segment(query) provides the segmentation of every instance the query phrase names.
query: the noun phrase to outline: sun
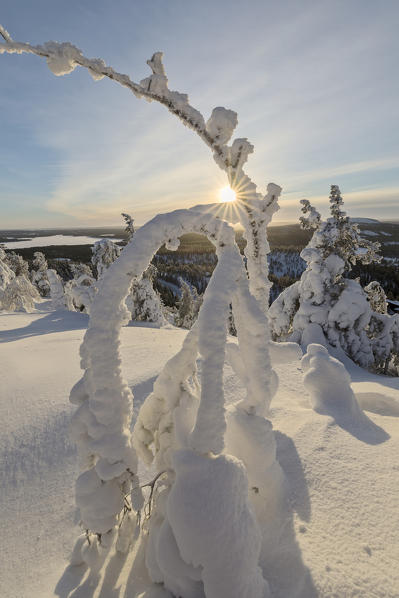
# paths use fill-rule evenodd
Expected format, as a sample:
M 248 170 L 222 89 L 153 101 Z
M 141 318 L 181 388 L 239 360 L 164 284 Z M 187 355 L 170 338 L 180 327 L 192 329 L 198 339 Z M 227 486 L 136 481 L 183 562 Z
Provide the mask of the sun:
M 230 186 L 226 186 L 219 191 L 220 202 L 232 202 L 236 200 L 236 193 Z

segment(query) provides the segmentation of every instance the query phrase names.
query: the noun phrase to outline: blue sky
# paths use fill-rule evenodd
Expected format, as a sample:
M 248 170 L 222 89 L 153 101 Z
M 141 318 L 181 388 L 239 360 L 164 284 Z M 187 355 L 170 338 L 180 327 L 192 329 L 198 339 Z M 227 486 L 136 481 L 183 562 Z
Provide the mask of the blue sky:
M 349 215 L 399 220 L 399 79 L 397 75 L 399 1 L 337 0 L 226 1 L 156 0 L 2 0 L 0 21 L 15 39 L 36 44 L 50 40 L 69 41 L 81 48 L 87 57 L 102 57 L 107 63 L 137 81 L 150 74 L 146 62 L 154 51 L 162 50 L 171 89 L 189 93 L 191 104 L 208 117 L 215 105 L 237 110 L 239 121 L 235 136 L 247 137 L 256 147 L 246 169 L 262 192 L 270 180 L 284 187 L 278 221 L 297 220 L 299 213 L 298 200 L 306 196 L 326 214 L 330 184 L 340 184 Z M 157 213 L 218 200 L 218 190 L 227 183 L 202 141 L 159 105 L 137 99 L 125 89 L 106 79 L 95 83 L 84 69 L 77 69 L 66 77 L 55 77 L 39 56 L 0 55 L 0 228 L 90 226 L 120 224 L 120 211 L 131 212 L 139 225 Z

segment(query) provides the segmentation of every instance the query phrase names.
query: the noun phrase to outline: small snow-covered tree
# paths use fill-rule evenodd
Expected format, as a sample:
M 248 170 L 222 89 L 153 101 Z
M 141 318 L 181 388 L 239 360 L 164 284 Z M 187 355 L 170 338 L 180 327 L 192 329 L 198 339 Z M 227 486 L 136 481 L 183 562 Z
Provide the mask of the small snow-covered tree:
M 161 299 L 153 284 L 157 274 L 156 266 L 151 264 L 146 270 L 140 278 L 133 281 L 130 291 L 126 299 L 126 305 L 131 313 L 132 320 L 136 321 L 149 322 L 155 323 L 159 325 L 165 324 L 166 322 L 163 312 L 163 307 Z M 127 235 L 127 244 L 131 241 L 135 232 L 134 223 L 134 219 L 128 214 L 122 213 L 126 226 L 125 231 Z
M 380 284 L 376 281 L 372 281 L 364 289 L 367 295 L 371 310 L 371 315 L 368 327 L 368 335 L 371 341 L 372 349 L 374 357 L 374 366 L 377 371 L 387 374 L 398 375 L 399 371 L 398 364 L 399 366 L 399 315 L 393 316 L 388 315 L 387 310 L 387 299 L 384 291 Z
M 120 253 L 120 248 L 114 243 L 108 239 L 102 239 L 102 240 L 95 242 L 92 248 L 92 256 L 91 261 L 97 273 L 97 279 L 99 280 L 103 275 L 107 268 L 116 260 Z
M 78 311 L 84 312 L 89 314 L 91 305 L 94 299 L 94 297 L 97 291 L 96 282 L 92 275 L 86 272 L 77 275 L 71 280 L 66 283 L 64 289 L 65 294 L 69 297 L 68 305 L 72 304 Z
M 39 292 L 42 297 L 50 297 L 50 285 L 47 276 L 48 265 L 45 257 L 42 252 L 35 252 L 33 262 L 33 269 L 31 272 L 31 278 L 32 282 L 37 288 Z
M 127 242 L 129 242 L 132 238 L 134 234 L 135 230 L 134 225 L 134 220 L 130 215 L 126 213 L 121 214 L 125 222 L 125 232 L 127 236 Z
M 134 280 L 131 287 L 130 292 L 126 299 L 126 304 L 131 314 L 132 321 L 152 322 L 161 325 L 166 323 L 163 313 L 162 302 L 160 296 L 154 288 L 153 283 L 157 271 L 155 266 L 150 265 L 140 278 Z
M 74 311 L 74 307 L 72 302 L 72 298 L 69 293 L 65 293 L 63 282 L 57 273 L 54 269 L 47 269 L 47 277 L 49 282 L 50 288 L 50 296 L 53 310 L 63 310 Z
M 338 256 L 344 263 L 344 268 L 341 274 L 349 272 L 354 264 L 368 264 L 381 261 L 381 257 L 378 253 L 380 244 L 361 237 L 361 233 L 357 224 L 351 220 L 341 208 L 343 201 L 339 187 L 331 184 L 330 203 L 330 209 L 331 217 L 322 222 L 319 212 L 306 200 L 301 200 L 303 206 L 302 210 L 309 215 L 301 218 L 301 223 L 304 228 L 314 230 L 313 236 L 308 246 L 317 250 L 324 259 L 332 255 Z
M 368 367 L 374 364 L 373 350 L 368 333 L 368 328 L 372 312 L 367 295 L 357 281 L 345 277 L 355 263 L 366 264 L 382 259 L 377 253 L 379 244 L 361 238 L 357 224 L 351 221 L 342 210 L 343 200 L 338 186 L 331 185 L 330 206 L 331 217 L 322 222 L 320 215 L 307 200 L 302 200 L 304 216 L 300 219 L 303 227 L 314 231 L 312 238 L 306 248 L 300 253 L 307 266 L 298 282 L 284 290 L 271 306 L 269 316 L 274 338 L 290 338 L 303 343 L 303 336 L 309 325 L 318 324 L 322 329 L 326 338 L 332 345 L 341 347 L 351 358 L 364 367 Z
M 305 230 L 316 230 L 320 228 L 321 222 L 321 216 L 314 206 L 312 206 L 308 200 L 304 199 L 299 201 L 302 205 L 301 211 L 306 215 L 300 217 L 300 221 L 301 227 Z
M 10 311 L 16 311 L 31 312 L 35 310 L 35 303 L 40 300 L 40 296 L 29 280 L 25 276 L 21 275 L 22 276 L 15 276 L 9 283 L 1 295 L 1 306 L 3 310 Z
M 202 296 L 199 295 L 195 287 L 191 287 L 187 282 L 180 278 L 180 283 L 181 295 L 177 304 L 178 311 L 176 317 L 176 325 L 185 328 L 191 328 L 197 318 L 202 302 Z
M 89 265 L 81 263 L 70 264 L 70 269 L 73 275 L 72 279 L 66 282 L 64 288 L 64 292 L 68 297 L 67 305 L 72 305 L 75 309 L 89 314 L 91 304 L 97 291 L 96 281 L 93 276 L 92 271 Z
M 372 311 L 378 313 L 383 314 L 387 314 L 387 298 L 384 290 L 380 284 L 376 281 L 371 281 L 364 289 L 365 293 L 366 292 Z
M 5 289 L 9 283 L 15 276 L 14 272 L 12 271 L 7 262 L 6 253 L 0 244 L 0 293 L 2 293 Z
M 35 303 L 41 299 L 35 287 L 31 283 L 29 279 L 29 271 L 27 262 L 20 256 L 12 252 L 6 254 L 4 250 L 0 247 L 0 309 L 8 311 L 18 311 L 31 312 L 35 310 Z
M 7 264 L 12 269 L 16 276 L 23 276 L 29 279 L 29 265 L 27 261 L 23 259 L 23 257 L 19 255 L 14 252 L 8 252 L 5 259 Z

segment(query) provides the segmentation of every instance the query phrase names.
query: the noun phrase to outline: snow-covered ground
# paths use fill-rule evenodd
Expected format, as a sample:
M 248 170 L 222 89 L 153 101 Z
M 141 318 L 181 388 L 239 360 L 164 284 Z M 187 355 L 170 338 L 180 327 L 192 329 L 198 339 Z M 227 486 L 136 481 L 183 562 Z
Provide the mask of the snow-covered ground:
M 62 245 L 91 245 L 107 236 L 114 242 L 122 240 L 112 235 L 102 235 L 99 237 L 64 235 L 60 234 L 58 235 L 53 235 L 29 238 L 17 241 L 6 241 L 4 244 L 7 249 L 15 249 L 37 247 L 55 246 Z
M 399 500 L 399 379 L 375 376 L 347 362 L 352 379 L 352 387 L 370 420 L 356 426 L 312 411 L 299 361 L 295 364 L 275 366 L 280 379 L 279 391 L 272 403 L 272 420 L 276 435 L 279 461 L 286 475 L 290 496 L 290 505 L 272 541 L 264 537 L 264 545 L 274 544 L 276 557 L 266 566 L 265 577 L 269 580 L 274 598 L 397 598 L 399 585 Z M 43 310 L 34 314 L 0 314 L 0 413 L 1 493 L 0 522 L 2 553 L 0 572 L 0 596 L 7 598 L 133 598 L 142 592 L 146 582 L 139 553 L 127 557 L 116 555 L 104 567 L 102 585 L 92 588 L 85 579 L 86 571 L 82 566 L 67 569 L 67 558 L 79 531 L 74 502 L 74 484 L 77 474 L 76 454 L 68 436 L 68 422 L 73 409 L 68 402 L 69 390 L 81 375 L 78 350 L 87 324 L 87 315 L 62 311 L 48 312 Z M 158 329 L 142 326 L 123 328 L 122 345 L 124 374 L 135 395 L 135 411 L 150 391 L 155 377 L 167 360 L 180 348 L 187 331 L 179 329 Z M 226 394 L 230 403 L 240 397 L 243 390 L 230 368 L 226 365 Z M 143 480 L 150 479 L 150 474 L 143 471 Z M 160 590 L 153 597 L 164 595 Z

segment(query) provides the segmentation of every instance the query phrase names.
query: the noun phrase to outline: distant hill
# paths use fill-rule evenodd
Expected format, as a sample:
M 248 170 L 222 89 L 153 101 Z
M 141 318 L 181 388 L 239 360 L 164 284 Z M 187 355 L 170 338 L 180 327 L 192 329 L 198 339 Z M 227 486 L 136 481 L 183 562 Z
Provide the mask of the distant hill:
M 381 221 L 374 219 L 357 217 L 353 218 L 351 216 L 350 220 L 353 222 L 360 223 L 377 223 L 377 224 Z

